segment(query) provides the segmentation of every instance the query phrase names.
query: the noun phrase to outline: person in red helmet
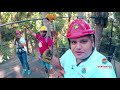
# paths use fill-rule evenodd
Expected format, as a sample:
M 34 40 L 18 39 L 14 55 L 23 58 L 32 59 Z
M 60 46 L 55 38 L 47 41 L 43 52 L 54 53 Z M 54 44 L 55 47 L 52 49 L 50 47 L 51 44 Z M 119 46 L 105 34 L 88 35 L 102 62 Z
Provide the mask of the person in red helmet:
M 29 76 L 31 73 L 31 69 L 30 71 L 29 65 L 27 61 L 27 55 L 26 42 L 24 38 L 22 37 L 21 36 L 21 32 L 18 30 L 16 30 L 16 37 L 14 45 L 15 44 L 16 45 L 16 49 L 17 55 L 21 63 L 23 69 L 22 72 L 23 76 L 24 75 L 26 71 Z
M 64 79 L 65 78 L 116 78 L 116 75 L 114 69 L 112 65 L 106 58 L 106 57 L 97 51 L 94 44 L 95 42 L 95 31 L 91 28 L 90 24 L 83 19 L 76 19 L 70 24 L 66 35 L 68 39 L 70 47 L 60 58 L 60 63 L 58 60 L 54 55 L 51 62 L 55 66 L 60 66 L 61 64 L 62 69 Z

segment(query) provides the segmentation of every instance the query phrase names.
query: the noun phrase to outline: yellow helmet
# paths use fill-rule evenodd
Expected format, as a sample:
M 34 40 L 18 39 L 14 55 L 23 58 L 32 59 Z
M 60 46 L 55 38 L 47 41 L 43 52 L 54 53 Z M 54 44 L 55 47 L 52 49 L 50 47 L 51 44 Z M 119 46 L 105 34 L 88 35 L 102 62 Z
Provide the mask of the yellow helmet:
M 47 31 L 47 27 L 46 26 L 42 26 L 41 28 L 40 26 L 40 31 Z

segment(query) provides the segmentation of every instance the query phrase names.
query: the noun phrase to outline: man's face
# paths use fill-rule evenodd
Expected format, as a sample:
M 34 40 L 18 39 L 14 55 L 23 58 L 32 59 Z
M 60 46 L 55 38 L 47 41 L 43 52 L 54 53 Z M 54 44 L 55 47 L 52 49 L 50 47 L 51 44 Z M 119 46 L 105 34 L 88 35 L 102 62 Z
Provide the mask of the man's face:
M 19 38 L 21 37 L 21 34 L 18 34 L 16 35 L 18 39 Z
M 45 37 L 47 32 L 45 31 L 41 31 L 41 35 L 44 37 Z
M 82 37 L 74 39 L 70 39 L 70 43 L 71 49 L 77 60 L 78 59 L 84 59 L 88 57 L 92 52 L 92 47 L 94 46 L 93 39 L 89 36 L 85 36 L 83 37 Z

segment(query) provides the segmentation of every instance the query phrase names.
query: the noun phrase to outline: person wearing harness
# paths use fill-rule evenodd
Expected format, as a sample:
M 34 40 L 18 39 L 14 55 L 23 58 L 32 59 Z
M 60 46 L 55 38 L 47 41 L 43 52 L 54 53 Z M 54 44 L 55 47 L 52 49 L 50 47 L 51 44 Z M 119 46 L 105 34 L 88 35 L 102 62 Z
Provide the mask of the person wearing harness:
M 39 48 L 37 49 L 39 49 L 40 57 L 40 61 L 41 65 L 45 67 L 45 70 L 47 74 L 48 72 L 48 77 L 53 77 L 51 76 L 52 74 L 51 73 L 53 72 L 52 65 L 49 63 L 42 60 L 43 58 L 43 53 L 47 50 L 49 49 L 52 53 L 52 47 L 53 43 L 51 38 L 48 36 L 49 37 L 46 36 L 47 32 L 47 27 L 45 26 L 41 26 L 40 29 L 40 33 L 38 34 L 34 33 L 33 31 L 28 28 L 28 26 L 25 26 L 32 36 L 33 36 L 38 40 L 38 44 Z
M 104 55 L 97 51 L 94 42 L 95 44 L 95 31 L 92 29 L 91 28 L 90 24 L 83 19 L 75 19 L 69 26 L 66 37 L 67 36 L 70 47 L 60 58 L 60 63 L 59 61 L 54 55 L 51 62 L 51 64 L 54 63 L 53 65 L 56 66 L 60 66 L 61 64 L 62 69 L 64 79 L 65 78 L 116 78 L 116 75 L 114 69 L 112 65 L 107 59 Z
M 17 55 L 21 63 L 23 69 L 22 72 L 23 76 L 27 70 L 27 74 L 30 75 L 31 73 L 31 69 L 30 71 L 29 65 L 27 61 L 27 55 L 26 42 L 24 38 L 22 37 L 21 36 L 21 32 L 18 30 L 16 30 L 16 38 L 15 42 Z

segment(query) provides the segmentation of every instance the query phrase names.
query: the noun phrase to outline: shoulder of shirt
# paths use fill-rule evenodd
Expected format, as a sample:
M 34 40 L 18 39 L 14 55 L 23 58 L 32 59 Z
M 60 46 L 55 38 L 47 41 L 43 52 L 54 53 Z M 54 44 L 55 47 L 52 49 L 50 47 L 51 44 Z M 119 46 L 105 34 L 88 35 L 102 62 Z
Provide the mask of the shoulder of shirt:
M 96 65 L 113 65 L 107 59 L 104 55 L 99 52 L 96 49 L 95 52 L 94 52 L 92 58 L 95 59 L 94 61 L 96 63 Z M 106 61 L 104 62 L 104 61 Z M 105 63 L 105 62 L 107 62 Z
M 23 37 L 19 38 L 22 39 L 26 39 Z
M 104 66 L 112 66 L 112 65 L 104 55 L 99 52 L 95 52 L 97 53 L 96 58 L 97 56 L 97 60 L 94 62 L 98 63 L 95 65 L 99 66 L 103 65 Z
M 94 69 L 95 74 L 96 72 L 95 76 L 98 77 L 102 77 L 100 78 L 104 77 L 115 77 L 113 70 L 113 66 L 107 59 L 103 54 L 97 51 L 96 50 L 93 56 L 93 59 L 96 58 L 93 63 L 93 61 L 92 61 Z M 111 76 L 112 74 L 114 76 Z M 102 75 L 102 73 L 103 73 L 103 74 Z M 108 76 L 106 76 L 106 75 L 107 75 Z M 110 75 L 110 76 L 109 76 L 109 75 Z
M 21 36 L 20 41 L 25 41 L 25 39 L 26 38 L 22 37 Z
M 66 57 L 67 56 L 71 56 L 72 54 L 72 53 L 71 49 L 68 49 L 61 57 L 61 59 Z
M 60 58 L 61 65 L 64 66 L 66 62 L 67 63 L 69 59 L 69 63 L 70 62 L 74 60 L 76 60 L 75 57 L 72 52 L 71 49 L 68 49 Z

